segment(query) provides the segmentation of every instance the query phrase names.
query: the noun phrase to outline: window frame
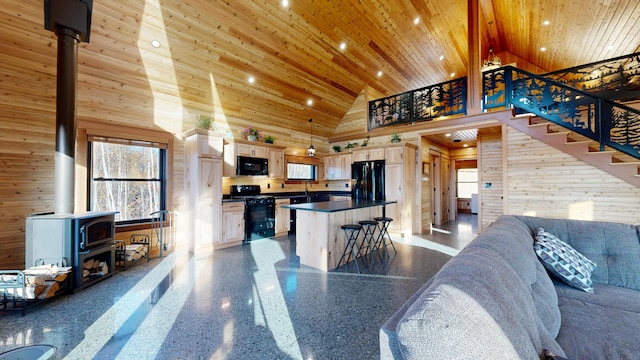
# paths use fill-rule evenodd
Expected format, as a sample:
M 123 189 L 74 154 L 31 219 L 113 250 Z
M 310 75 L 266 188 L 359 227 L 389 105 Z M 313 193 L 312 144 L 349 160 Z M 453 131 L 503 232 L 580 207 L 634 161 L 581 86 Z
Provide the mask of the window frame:
M 89 187 L 91 179 L 89 169 L 91 165 L 89 155 L 90 143 L 88 139 L 92 136 L 119 139 L 130 139 L 134 142 L 146 142 L 163 144 L 167 147 L 164 153 L 164 187 L 163 191 L 164 195 L 164 210 L 171 210 L 173 205 L 173 160 L 174 134 L 168 132 L 134 127 L 119 124 L 105 123 L 83 120 L 78 120 L 76 135 L 76 155 L 75 208 L 75 212 L 91 211 Z M 143 226 L 147 229 L 151 223 L 151 216 L 146 220 L 140 220 L 132 224 L 127 221 L 117 221 L 116 225 L 120 231 L 139 230 Z
M 461 168 L 456 169 L 456 197 L 459 198 L 471 198 L 470 196 L 468 197 L 464 197 L 460 196 L 459 191 L 460 184 L 470 184 L 475 183 L 477 188 L 476 194 L 479 190 L 479 181 L 480 183 L 479 174 L 479 170 L 476 166 L 476 168 L 468 167 L 463 167 Z M 476 181 L 461 181 L 459 175 L 461 170 L 462 171 L 470 170 L 475 168 L 476 172 Z
M 285 155 L 285 184 L 301 184 L 305 182 L 309 181 L 314 184 L 319 183 L 320 173 L 320 159 L 316 157 L 311 158 L 309 157 L 289 155 Z M 313 180 L 297 179 L 289 179 L 288 170 L 288 163 L 296 164 L 309 165 L 314 166 L 315 175 Z

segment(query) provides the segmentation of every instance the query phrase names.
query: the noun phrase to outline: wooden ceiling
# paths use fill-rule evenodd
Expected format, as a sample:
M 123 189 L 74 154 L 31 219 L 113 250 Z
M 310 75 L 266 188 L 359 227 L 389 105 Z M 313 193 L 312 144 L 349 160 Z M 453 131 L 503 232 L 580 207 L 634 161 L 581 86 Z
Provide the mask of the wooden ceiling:
M 135 112 L 135 106 L 150 106 L 144 97 L 136 98 L 133 106 L 128 89 L 137 86 L 148 88 L 150 93 L 179 96 L 185 117 L 207 114 L 223 115 L 233 125 L 276 126 L 283 130 L 309 132 L 308 119 L 313 118 L 313 136 L 330 137 L 359 94 L 369 86 L 380 94 L 391 95 L 441 82 L 466 75 L 468 63 L 467 0 L 289 0 L 287 7 L 279 0 L 210 1 L 194 0 L 101 1 L 93 1 L 91 44 L 82 44 L 79 54 L 81 83 L 105 86 L 119 92 L 121 98 L 93 101 L 92 106 L 103 108 L 96 118 L 103 118 L 116 109 Z M 530 70 L 551 71 L 640 51 L 640 2 L 636 0 L 616 0 L 591 2 L 586 6 L 584 0 L 479 0 L 481 13 L 482 58 L 490 47 L 507 62 Z M 22 49 L 29 49 L 34 38 L 41 40 L 35 46 L 55 47 L 53 34 L 43 29 L 42 1 L 30 0 L 25 2 L 6 2 L 0 10 L 3 33 Z M 32 66 L 55 66 L 49 52 L 40 54 Z M 91 92 L 93 86 L 81 84 L 81 90 Z M 161 47 L 151 47 L 151 40 L 159 40 Z M 16 24 L 23 29 L 13 32 Z M 5 42 L 5 50 L 12 51 Z

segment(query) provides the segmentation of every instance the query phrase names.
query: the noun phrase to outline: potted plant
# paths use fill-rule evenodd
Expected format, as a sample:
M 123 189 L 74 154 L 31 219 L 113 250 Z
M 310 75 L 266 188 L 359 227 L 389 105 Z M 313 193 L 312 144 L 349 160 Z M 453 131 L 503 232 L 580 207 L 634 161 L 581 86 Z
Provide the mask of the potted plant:
M 341 146 L 339 145 L 334 145 L 333 144 L 332 149 L 337 153 L 341 152 Z
M 274 144 L 273 143 L 275 139 L 275 137 L 270 135 L 268 135 L 264 137 L 265 142 L 270 144 Z
M 355 147 L 356 144 L 357 146 L 357 143 L 352 143 L 348 142 L 345 146 L 345 150 L 349 150 Z
M 393 133 L 391 136 L 391 141 L 392 143 L 396 143 L 401 141 L 401 138 L 399 134 L 397 133 Z
M 243 130 L 242 135 L 245 138 L 250 141 L 252 141 L 261 140 L 262 138 L 260 131 L 252 127 L 248 127 Z
M 198 115 L 195 122 L 195 127 L 199 129 L 210 130 L 212 130 L 213 126 L 213 121 L 211 117 L 200 115 Z
M 365 147 L 367 146 L 370 139 L 370 138 L 369 134 L 363 142 L 362 141 L 361 147 Z

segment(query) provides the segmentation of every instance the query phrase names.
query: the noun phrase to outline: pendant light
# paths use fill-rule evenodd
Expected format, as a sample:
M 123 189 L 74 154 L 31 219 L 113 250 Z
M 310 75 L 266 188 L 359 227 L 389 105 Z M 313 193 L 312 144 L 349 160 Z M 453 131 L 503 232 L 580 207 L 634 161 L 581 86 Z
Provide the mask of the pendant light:
M 312 132 L 313 128 L 312 119 L 311 117 L 308 121 L 310 124 L 310 145 L 307 151 L 307 156 L 310 157 L 314 157 L 315 155 L 315 149 L 313 145 L 312 144 Z

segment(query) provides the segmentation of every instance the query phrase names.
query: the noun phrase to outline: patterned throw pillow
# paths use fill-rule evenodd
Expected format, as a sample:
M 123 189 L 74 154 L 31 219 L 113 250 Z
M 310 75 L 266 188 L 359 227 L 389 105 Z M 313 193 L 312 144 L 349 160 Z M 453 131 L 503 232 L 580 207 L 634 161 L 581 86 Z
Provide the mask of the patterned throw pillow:
M 568 244 L 539 227 L 533 248 L 547 270 L 555 275 L 569 285 L 589 293 L 594 292 L 591 276 L 592 271 L 596 268 L 596 264 L 581 254 Z

